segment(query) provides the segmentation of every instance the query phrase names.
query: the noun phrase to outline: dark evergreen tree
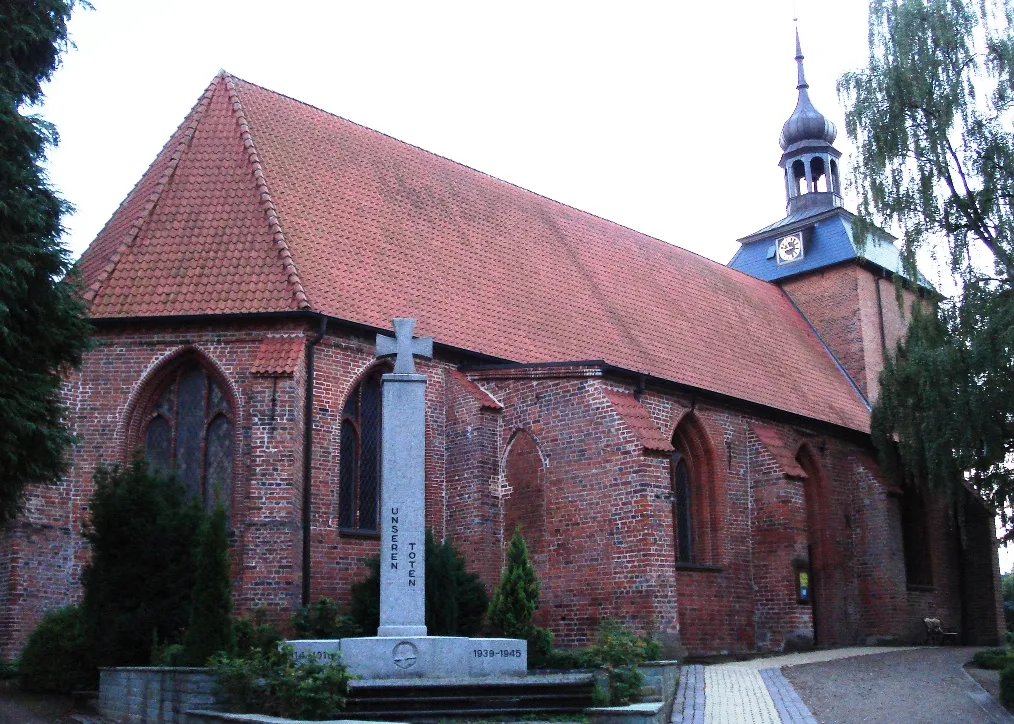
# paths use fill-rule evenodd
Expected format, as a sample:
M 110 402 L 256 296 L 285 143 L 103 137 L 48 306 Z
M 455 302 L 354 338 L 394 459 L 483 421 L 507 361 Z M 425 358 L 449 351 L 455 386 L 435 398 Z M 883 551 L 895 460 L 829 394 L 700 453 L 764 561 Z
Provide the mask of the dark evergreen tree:
M 488 607 L 488 597 L 478 575 L 467 571 L 464 558 L 448 539 L 441 544 L 435 541 L 431 531 L 426 531 L 426 625 L 430 635 L 448 635 L 471 636 L 480 632 L 483 617 Z
M 184 663 L 193 666 L 204 666 L 211 657 L 220 652 L 231 653 L 234 647 L 233 624 L 231 617 L 232 604 L 227 529 L 227 516 L 223 506 L 219 503 L 201 527 L 196 557 L 196 578 L 190 602 L 190 618 L 184 639 Z
M 366 578 L 352 585 L 351 590 L 351 598 L 350 615 L 363 634 L 368 636 L 375 635 L 379 627 L 380 607 L 380 562 L 378 557 L 372 557 L 365 562 L 369 572 Z
M 470 636 L 479 633 L 489 600 L 479 576 L 467 571 L 463 557 L 450 541 L 437 544 L 430 530 L 426 531 L 426 624 L 429 635 L 447 635 Z M 379 627 L 380 597 L 380 559 L 372 558 L 367 562 L 370 572 L 368 577 L 352 586 L 350 616 L 366 635 L 372 635 Z
M 175 480 L 152 474 L 139 456 L 126 467 L 99 468 L 94 475 L 96 489 L 89 505 L 92 520 L 84 535 L 91 545 L 92 556 L 82 575 L 84 594 L 82 609 L 96 665 L 145 665 L 149 663 L 154 635 L 160 642 L 179 643 L 190 618 L 190 602 L 196 579 L 196 541 L 205 514 L 196 501 L 188 500 L 183 486 Z
M 56 480 L 65 468 L 65 452 L 72 439 L 62 420 L 63 411 L 59 395 L 62 371 L 79 364 L 89 336 L 83 308 L 69 284 L 60 281 L 71 268 L 67 251 L 61 244 L 61 217 L 70 207 L 52 191 L 42 167 L 47 151 L 59 141 L 54 127 L 30 110 L 43 99 L 42 84 L 52 76 L 67 45 L 66 23 L 75 4 L 73 0 L 16 0 L 0 3 L 0 523 L 16 516 L 26 485 Z
M 838 89 L 848 103 L 845 128 L 860 150 L 853 174 L 861 202 L 855 237 L 863 240 L 872 223 L 901 230 L 902 251 L 909 278 L 915 278 L 916 252 L 935 239 L 948 243 L 950 268 L 960 287 L 959 295 L 913 317 L 907 338 L 881 376 L 881 392 L 873 412 L 872 431 L 886 468 L 904 472 L 909 483 L 927 483 L 950 492 L 960 491 L 967 479 L 998 512 L 1012 538 L 1010 512 L 1014 499 L 1014 311 L 1014 143 L 1009 116 L 1014 102 L 1014 34 L 1011 30 L 1012 6 L 1008 0 L 872 0 L 870 6 L 870 52 L 868 68 L 842 76 Z

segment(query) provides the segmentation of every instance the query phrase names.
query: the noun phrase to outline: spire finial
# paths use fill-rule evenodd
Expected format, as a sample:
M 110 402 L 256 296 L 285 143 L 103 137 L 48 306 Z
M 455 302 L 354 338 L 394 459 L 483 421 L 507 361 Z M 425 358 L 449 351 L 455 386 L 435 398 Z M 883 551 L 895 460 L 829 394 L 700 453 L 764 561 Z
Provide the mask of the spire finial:
M 808 88 L 808 84 L 805 78 L 803 62 L 804 58 L 801 48 L 798 24 L 798 18 L 794 18 L 795 28 L 796 52 L 795 59 L 797 63 L 797 89 L 801 90 Z
M 784 152 L 789 146 L 802 141 L 815 141 L 829 145 L 833 143 L 836 133 L 835 126 L 814 108 L 808 94 L 808 84 L 805 78 L 803 62 L 804 57 L 801 48 L 798 25 L 798 18 L 794 18 L 796 37 L 796 57 L 798 78 L 797 85 L 798 94 L 796 107 L 793 113 L 783 126 L 779 142 Z

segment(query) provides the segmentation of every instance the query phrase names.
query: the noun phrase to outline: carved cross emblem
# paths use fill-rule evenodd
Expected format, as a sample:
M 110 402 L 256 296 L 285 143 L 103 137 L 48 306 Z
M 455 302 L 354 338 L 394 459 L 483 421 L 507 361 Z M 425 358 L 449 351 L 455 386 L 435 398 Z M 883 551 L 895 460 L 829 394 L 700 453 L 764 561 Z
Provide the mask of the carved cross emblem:
M 428 359 L 432 358 L 433 337 L 413 338 L 412 333 L 417 320 L 409 318 L 393 318 L 395 337 L 379 334 L 376 338 L 376 354 L 378 358 L 396 355 L 394 374 L 412 374 L 416 372 L 414 360 L 414 355 Z

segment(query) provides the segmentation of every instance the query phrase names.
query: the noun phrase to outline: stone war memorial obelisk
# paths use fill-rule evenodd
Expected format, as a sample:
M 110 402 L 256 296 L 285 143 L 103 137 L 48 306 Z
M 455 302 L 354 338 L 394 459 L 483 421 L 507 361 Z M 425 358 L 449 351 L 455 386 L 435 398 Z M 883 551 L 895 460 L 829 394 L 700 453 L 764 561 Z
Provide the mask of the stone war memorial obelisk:
M 380 524 L 380 619 L 377 636 L 329 640 L 291 641 L 297 651 L 338 652 L 351 673 L 366 679 L 479 677 L 498 675 L 523 675 L 527 669 L 527 641 L 517 639 L 428 636 L 425 621 L 425 406 L 426 376 L 416 372 L 414 357 L 432 358 L 432 338 L 413 338 L 414 319 L 394 318 L 395 336 L 377 335 L 376 357 L 396 356 L 393 371 L 382 376 L 382 427 Z

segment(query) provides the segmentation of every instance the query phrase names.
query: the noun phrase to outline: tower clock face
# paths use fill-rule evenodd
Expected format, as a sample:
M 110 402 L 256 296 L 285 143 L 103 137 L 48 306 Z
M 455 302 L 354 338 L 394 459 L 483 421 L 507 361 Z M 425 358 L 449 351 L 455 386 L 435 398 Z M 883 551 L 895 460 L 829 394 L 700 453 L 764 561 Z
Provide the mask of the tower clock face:
M 803 248 L 801 235 L 797 234 L 793 234 L 779 239 L 777 243 L 777 255 L 779 263 L 786 263 L 795 261 L 803 257 Z

